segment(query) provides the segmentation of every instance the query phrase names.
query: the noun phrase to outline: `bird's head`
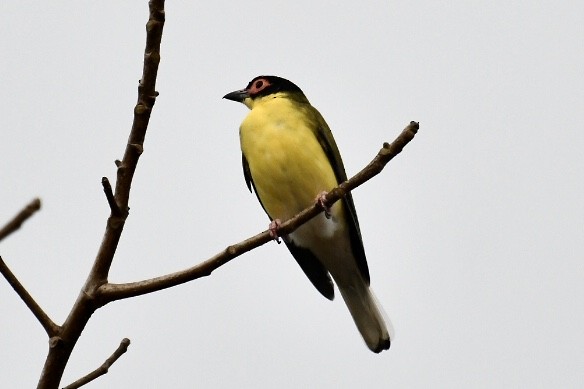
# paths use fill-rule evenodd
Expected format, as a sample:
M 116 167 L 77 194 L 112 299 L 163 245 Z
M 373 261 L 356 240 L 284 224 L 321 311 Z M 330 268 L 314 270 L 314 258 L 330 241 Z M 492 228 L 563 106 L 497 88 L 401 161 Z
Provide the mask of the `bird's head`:
M 289 80 L 275 76 L 259 76 L 251 80 L 245 89 L 239 90 L 226 94 L 223 98 L 242 103 L 251 109 L 252 109 L 256 101 L 262 100 L 267 97 L 289 97 L 306 99 L 301 89 Z

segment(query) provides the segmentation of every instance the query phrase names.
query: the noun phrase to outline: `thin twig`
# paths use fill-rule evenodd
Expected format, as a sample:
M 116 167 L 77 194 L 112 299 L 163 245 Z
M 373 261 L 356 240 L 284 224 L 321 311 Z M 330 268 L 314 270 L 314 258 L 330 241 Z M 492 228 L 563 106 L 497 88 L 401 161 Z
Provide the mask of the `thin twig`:
M 8 267 L 0 255 L 0 272 L 27 306 L 44 328 L 50 338 L 58 334 L 60 328 L 49 317 L 28 292 Z
M 113 301 L 150 293 L 188 282 L 201 277 L 210 275 L 214 270 L 237 257 L 272 240 L 269 231 L 265 231 L 239 243 L 232 245 L 208 260 L 187 269 L 151 279 L 135 282 L 120 284 L 106 283 L 99 288 L 97 299 L 103 304 Z M 411 122 L 394 141 L 392 144 L 385 143 L 374 159 L 362 170 L 350 179 L 342 183 L 336 188 L 330 191 L 326 197 L 326 204 L 330 206 L 352 190 L 381 172 L 388 162 L 402 151 L 404 147 L 413 139 L 419 127 L 419 123 Z M 278 233 L 282 236 L 289 234 L 306 222 L 323 211 L 321 205 L 315 204 L 296 215 L 279 226 Z
M 107 177 L 102 177 L 102 186 L 111 211 L 112 216 L 121 216 L 121 212 L 120 209 L 117 204 L 113 193 L 111 185 Z
M 32 201 L 24 208 L 11 220 L 4 226 L 0 230 L 0 241 L 12 233 L 20 228 L 22 224 L 36 212 L 41 209 L 41 202 L 39 198 L 36 198 Z
M 67 386 L 62 389 L 76 389 L 92 381 L 101 376 L 106 374 L 111 366 L 126 352 L 130 344 L 130 340 L 128 338 L 124 338 L 118 347 L 112 355 L 108 358 L 105 361 L 102 365 L 90 373 Z

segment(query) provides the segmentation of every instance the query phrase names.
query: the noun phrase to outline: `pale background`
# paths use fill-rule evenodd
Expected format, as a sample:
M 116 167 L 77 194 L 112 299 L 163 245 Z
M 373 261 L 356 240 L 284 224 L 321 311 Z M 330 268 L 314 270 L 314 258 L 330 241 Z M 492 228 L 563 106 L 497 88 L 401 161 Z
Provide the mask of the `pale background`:
M 323 114 L 335 134 L 349 175 L 361 169 L 386 141 L 392 141 L 410 120 L 421 121 L 419 136 L 379 176 L 354 193 L 375 291 L 398 334 L 389 351 L 376 356 L 366 349 L 340 297 L 331 304 L 312 287 L 283 245 L 269 244 L 226 265 L 207 278 L 155 294 L 111 304 L 96 312 L 83 334 L 64 376 L 63 386 L 100 365 L 125 336 L 133 341 L 128 351 L 107 374 L 87 388 L 327 388 L 578 387 L 584 379 L 584 113 L 584 4 L 580 1 L 368 1 L 364 2 L 309 1 L 168 1 L 156 103 L 131 195 L 131 211 L 110 276 L 113 282 L 135 281 L 193 266 L 230 244 L 266 229 L 268 221 L 255 198 L 245 187 L 241 169 L 237 129 L 247 108 L 220 98 L 226 93 L 243 87 L 257 74 L 276 74 L 296 82 Z M 102 175 L 115 180 L 114 159 L 121 158 L 129 132 L 145 41 L 147 1 L 5 1 L 0 4 L 1 85 L 0 92 L 0 223 L 4 223 L 35 196 L 41 196 L 44 209 L 0 245 L 0 254 L 54 320 L 61 323 L 75 300 L 97 251 L 109 211 L 100 183 Z M 5 281 L 0 278 L 0 388 L 35 387 L 48 348 L 45 332 Z

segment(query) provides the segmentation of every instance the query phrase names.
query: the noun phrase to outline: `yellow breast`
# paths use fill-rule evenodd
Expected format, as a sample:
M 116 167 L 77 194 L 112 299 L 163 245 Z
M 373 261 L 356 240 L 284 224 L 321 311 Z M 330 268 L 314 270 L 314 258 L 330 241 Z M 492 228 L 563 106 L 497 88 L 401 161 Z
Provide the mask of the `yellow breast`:
M 314 109 L 308 104 L 302 104 L 284 97 L 270 98 L 255 103 L 240 127 L 241 148 L 248 162 L 252 178 L 259 198 L 271 218 L 286 220 L 313 203 L 320 192 L 330 190 L 338 184 L 330 163 L 315 135 L 315 130 L 318 123 Z

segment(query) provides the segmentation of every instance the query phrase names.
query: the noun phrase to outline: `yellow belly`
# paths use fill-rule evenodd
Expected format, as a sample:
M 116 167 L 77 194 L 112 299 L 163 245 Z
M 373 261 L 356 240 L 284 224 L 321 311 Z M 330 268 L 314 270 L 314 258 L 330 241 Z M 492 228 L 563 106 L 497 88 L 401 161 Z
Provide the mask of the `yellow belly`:
M 285 99 L 272 99 L 252 109 L 240 127 L 241 148 L 248 162 L 252 178 L 259 198 L 271 218 L 285 220 L 314 203 L 318 194 L 323 191 L 328 191 L 338 184 L 331 165 L 311 127 L 317 124 L 307 111 L 298 109 L 292 102 Z M 333 214 L 341 211 L 338 202 L 333 209 Z

